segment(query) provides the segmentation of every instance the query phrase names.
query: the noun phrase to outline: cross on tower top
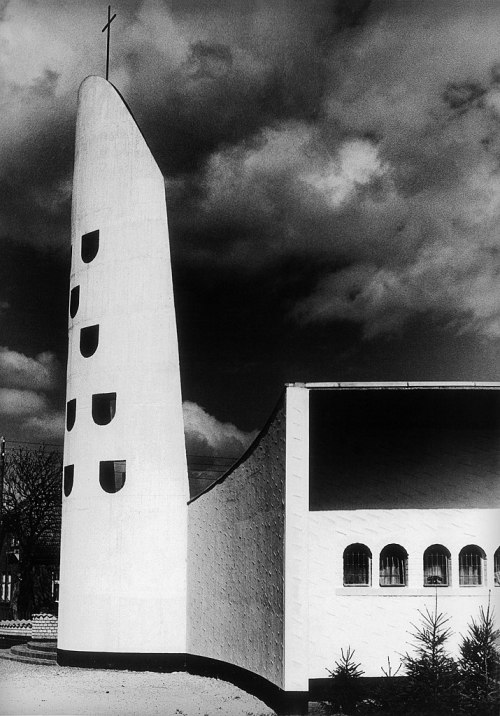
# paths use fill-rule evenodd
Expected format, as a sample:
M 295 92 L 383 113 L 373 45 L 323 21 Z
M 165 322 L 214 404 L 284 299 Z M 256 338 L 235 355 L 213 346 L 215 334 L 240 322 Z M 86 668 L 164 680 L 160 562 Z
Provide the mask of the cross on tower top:
M 112 6 L 108 5 L 108 20 L 105 26 L 103 27 L 102 32 L 107 31 L 107 44 L 106 67 L 106 80 L 108 80 L 109 72 L 109 59 L 110 37 L 110 33 L 111 23 L 116 17 L 116 12 L 111 18 L 111 7 Z

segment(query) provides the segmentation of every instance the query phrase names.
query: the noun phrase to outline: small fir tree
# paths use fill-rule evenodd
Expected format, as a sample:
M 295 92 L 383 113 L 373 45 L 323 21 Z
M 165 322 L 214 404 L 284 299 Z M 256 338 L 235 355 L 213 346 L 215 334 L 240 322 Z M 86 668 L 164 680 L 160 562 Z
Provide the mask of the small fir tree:
M 472 619 L 468 627 L 468 632 L 460 645 L 460 653 L 461 691 L 464 710 L 468 713 L 473 713 L 479 716 L 496 716 L 500 711 L 500 692 L 499 688 L 500 668 L 500 655 L 497 643 L 500 638 L 500 630 L 494 628 L 494 610 L 490 608 L 490 599 L 486 611 L 480 606 L 478 622 Z
M 341 648 L 341 658 L 335 662 L 335 668 L 332 670 L 327 669 L 332 679 L 331 690 L 331 694 L 330 699 L 324 703 L 333 713 L 338 712 L 346 714 L 356 713 L 357 708 L 363 699 L 364 695 L 364 690 L 361 681 L 361 676 L 365 673 L 360 668 L 361 664 L 354 662 L 353 658 L 355 651 L 349 646 L 346 652 Z
M 407 679 L 404 697 L 407 713 L 432 716 L 458 713 L 458 698 L 457 691 L 459 676 L 458 664 L 447 654 L 445 645 L 451 634 L 451 630 L 447 625 L 450 619 L 437 611 L 437 595 L 435 609 L 432 613 L 426 608 L 425 614 L 419 610 L 422 620 L 420 626 L 413 625 L 416 652 L 416 656 L 404 655 L 402 661 L 406 671 Z

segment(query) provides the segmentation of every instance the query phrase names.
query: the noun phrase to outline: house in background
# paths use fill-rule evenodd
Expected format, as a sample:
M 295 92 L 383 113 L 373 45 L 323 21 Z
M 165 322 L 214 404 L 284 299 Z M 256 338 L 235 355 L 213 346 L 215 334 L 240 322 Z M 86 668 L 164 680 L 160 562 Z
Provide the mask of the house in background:
M 57 614 L 58 600 L 59 575 L 60 523 L 56 518 L 53 532 L 36 549 L 31 561 L 33 577 L 33 611 L 46 612 Z M 22 569 L 22 552 L 18 539 L 12 534 L 8 533 L 5 538 L 0 553 L 0 573 L 1 577 L 0 598 L 0 619 L 15 619 L 20 618 L 18 602 Z

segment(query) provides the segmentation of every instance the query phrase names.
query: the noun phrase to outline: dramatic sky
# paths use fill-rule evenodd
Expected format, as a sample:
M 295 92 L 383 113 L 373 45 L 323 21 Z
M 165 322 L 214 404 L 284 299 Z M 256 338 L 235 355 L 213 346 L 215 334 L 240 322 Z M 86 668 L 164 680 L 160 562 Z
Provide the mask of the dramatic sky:
M 192 451 L 236 454 L 249 434 L 263 425 L 285 382 L 319 380 L 500 380 L 500 2 L 494 0 L 229 0 L 115 0 L 110 78 L 125 98 L 165 175 L 186 421 Z M 104 74 L 106 3 L 93 0 L 0 0 L 0 430 L 8 439 L 61 442 L 64 405 L 71 190 L 77 87 L 87 74 Z

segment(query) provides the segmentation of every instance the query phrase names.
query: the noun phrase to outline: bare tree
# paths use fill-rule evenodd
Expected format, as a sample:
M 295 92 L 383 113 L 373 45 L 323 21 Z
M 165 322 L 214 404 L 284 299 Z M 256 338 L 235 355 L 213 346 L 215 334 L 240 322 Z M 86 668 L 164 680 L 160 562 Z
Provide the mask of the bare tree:
M 50 600 L 50 586 L 47 565 L 57 563 L 57 554 L 59 549 L 61 513 L 61 480 L 62 462 L 60 453 L 47 450 L 46 446 L 42 445 L 35 449 L 20 448 L 7 454 L 5 464 L 4 495 L 2 537 L 8 534 L 17 539 L 19 551 L 19 588 L 16 592 L 14 608 L 20 618 L 28 618 L 33 611 L 46 610 Z

